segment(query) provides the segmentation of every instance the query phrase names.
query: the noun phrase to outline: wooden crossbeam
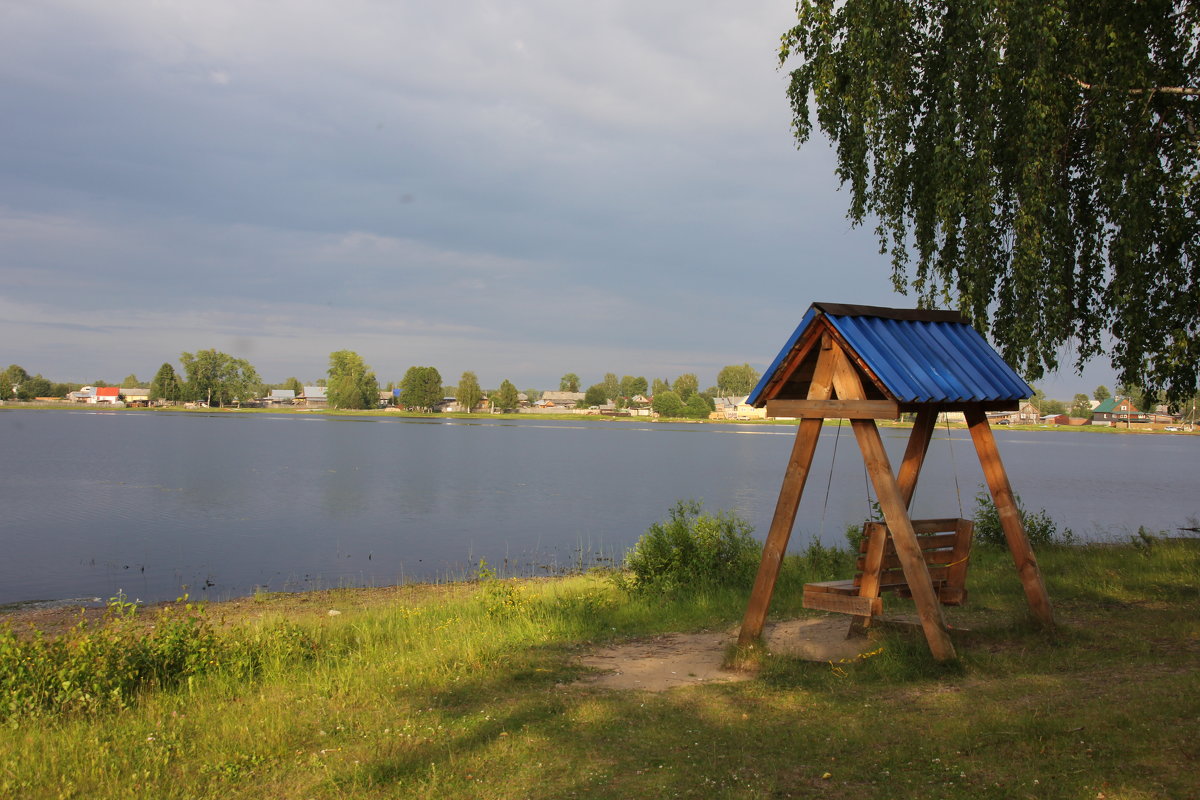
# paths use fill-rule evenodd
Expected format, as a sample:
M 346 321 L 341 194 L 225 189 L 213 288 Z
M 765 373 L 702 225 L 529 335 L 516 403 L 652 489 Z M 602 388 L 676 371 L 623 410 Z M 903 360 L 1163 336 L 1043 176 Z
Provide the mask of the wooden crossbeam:
M 882 400 L 849 400 L 845 399 L 827 400 L 771 400 L 766 403 L 766 416 L 771 417 L 814 418 L 827 419 L 898 419 L 900 415 L 899 404 L 894 401 Z

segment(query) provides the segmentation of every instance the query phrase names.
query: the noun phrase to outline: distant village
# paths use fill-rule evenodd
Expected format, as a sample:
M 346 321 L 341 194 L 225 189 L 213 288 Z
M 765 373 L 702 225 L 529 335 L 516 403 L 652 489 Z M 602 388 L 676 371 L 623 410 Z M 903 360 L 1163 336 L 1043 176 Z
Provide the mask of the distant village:
M 1140 410 L 1129 397 L 1116 396 L 1100 400 L 1089 400 L 1086 415 L 1077 403 L 1068 413 L 1042 413 L 1045 407 L 1062 406 L 1061 401 L 1048 400 L 1043 407 L 1036 398 L 1023 402 L 1017 410 L 1009 412 L 991 412 L 987 415 L 993 425 L 1047 426 L 1087 426 L 1192 431 L 1194 426 L 1194 410 L 1171 414 L 1165 405 Z M 588 405 L 585 391 L 544 391 L 531 398 L 525 391 L 518 394 L 518 406 L 505 413 L 595 415 L 621 417 L 668 417 L 655 409 L 654 399 L 641 394 Z M 174 403 L 161 399 L 151 400 L 151 389 L 143 387 L 84 386 L 61 397 L 37 397 L 32 400 L 39 403 L 98 405 L 112 407 L 166 407 L 201 408 L 207 406 L 203 401 Z M 324 409 L 329 407 L 325 385 L 306 385 L 300 389 L 271 389 L 261 396 L 238 403 L 240 408 Z M 766 420 L 766 410 L 748 405 L 745 397 L 710 397 L 708 420 Z M 499 409 L 486 394 L 468 409 L 453 396 L 444 397 L 433 406 L 433 413 L 499 413 Z M 401 388 L 378 391 L 378 409 L 408 411 L 400 402 Z M 943 414 L 939 421 L 966 424 L 961 413 Z

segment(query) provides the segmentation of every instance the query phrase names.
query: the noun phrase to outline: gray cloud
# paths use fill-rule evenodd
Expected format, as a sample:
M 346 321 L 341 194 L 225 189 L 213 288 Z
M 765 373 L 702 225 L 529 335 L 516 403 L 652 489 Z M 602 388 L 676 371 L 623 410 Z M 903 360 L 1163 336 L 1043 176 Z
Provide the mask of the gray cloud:
M 791 19 L 787 4 L 750 1 L 698 11 L 693 3 L 407 2 L 149 4 L 117 0 L 102 4 L 45 0 L 0 8 L 0 238 L 0 357 L 62 381 L 146 375 L 184 350 L 218 347 L 250 359 L 267 380 L 320 376 L 333 349 L 356 348 L 386 381 L 413 364 L 435 364 L 449 379 L 470 368 L 488 385 L 509 377 L 522 386 L 552 386 L 566 370 L 597 380 L 605 371 L 666 376 L 696 370 L 707 383 L 724 363 L 767 363 L 812 300 L 897 303 L 870 231 L 849 231 L 828 151 L 817 144 L 796 152 L 774 48 Z

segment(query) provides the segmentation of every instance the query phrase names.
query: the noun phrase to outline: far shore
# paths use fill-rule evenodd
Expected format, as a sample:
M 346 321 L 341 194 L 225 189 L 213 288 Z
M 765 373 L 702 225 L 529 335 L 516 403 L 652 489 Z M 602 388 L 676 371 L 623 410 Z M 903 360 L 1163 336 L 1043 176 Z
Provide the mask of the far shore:
M 600 421 L 618 423 L 647 423 L 796 426 L 800 421 L 794 418 L 738 419 L 704 419 L 614 415 L 595 412 L 553 412 L 531 411 L 513 413 L 415 412 L 400 410 L 394 407 L 364 410 L 293 407 L 200 407 L 188 408 L 182 405 L 147 407 L 113 407 L 65 402 L 8 401 L 0 403 L 0 411 L 29 410 L 80 410 L 108 413 L 153 413 L 164 412 L 206 414 L 314 414 L 334 416 L 358 416 L 412 419 L 494 420 L 584 421 Z M 1200 430 L 1167 430 L 1165 425 L 1144 423 L 1132 427 L 1080 425 L 997 425 L 998 429 L 1022 431 L 1073 431 L 1108 434 L 1147 434 L 1200 435 Z M 880 419 L 876 421 L 880 426 L 907 428 L 913 424 L 909 421 Z M 966 429 L 964 422 L 939 422 L 939 427 Z M 846 420 L 828 419 L 828 424 L 845 424 Z

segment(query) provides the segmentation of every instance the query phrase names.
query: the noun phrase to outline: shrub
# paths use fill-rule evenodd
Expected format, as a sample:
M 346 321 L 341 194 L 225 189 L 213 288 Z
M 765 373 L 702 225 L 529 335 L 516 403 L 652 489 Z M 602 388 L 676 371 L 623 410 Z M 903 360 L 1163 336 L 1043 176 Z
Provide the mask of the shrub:
M 718 511 L 715 515 L 702 514 L 702 504 L 697 501 L 679 501 L 669 512 L 666 520 L 652 524 L 625 558 L 627 573 L 617 576 L 618 585 L 627 590 L 664 592 L 703 587 L 748 585 L 754 574 L 761 547 L 751 536 L 752 526 L 736 515 Z
M 1071 528 L 1064 528 L 1060 534 L 1057 524 L 1052 520 L 1044 509 L 1034 513 L 1026 510 L 1018 496 L 1014 495 L 1014 499 L 1018 508 L 1028 540 L 1033 547 L 1059 544 L 1066 545 L 1074 542 L 1075 536 Z M 1006 548 L 1007 544 L 1000 521 L 998 511 L 988 490 L 981 490 L 976 496 L 976 509 L 974 517 L 976 540 L 987 545 Z

